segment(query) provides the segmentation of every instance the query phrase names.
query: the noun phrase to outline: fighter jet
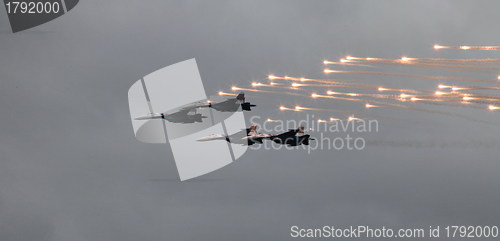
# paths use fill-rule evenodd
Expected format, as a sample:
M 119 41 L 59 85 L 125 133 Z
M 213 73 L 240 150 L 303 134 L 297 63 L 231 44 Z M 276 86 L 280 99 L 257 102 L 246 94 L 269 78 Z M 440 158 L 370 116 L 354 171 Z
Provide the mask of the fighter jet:
M 255 107 L 257 105 L 254 105 L 249 102 L 245 102 L 245 97 L 243 91 L 236 96 L 236 98 L 231 98 L 224 101 L 217 103 L 213 103 L 211 102 L 207 105 L 202 105 L 197 107 L 208 107 L 223 112 L 236 112 L 241 105 L 242 109 L 242 110 L 249 111 L 251 111 L 251 107 Z
M 247 145 L 249 146 L 257 143 L 262 144 L 263 140 L 270 137 L 270 135 L 266 134 L 262 134 L 257 132 L 257 125 L 253 124 L 250 128 L 244 129 L 242 131 L 235 133 L 231 135 L 226 135 L 216 134 L 200 138 L 196 141 L 204 141 L 221 140 L 225 140 L 228 142 L 236 144 Z
M 268 138 L 276 143 L 291 146 L 295 146 L 303 144 L 304 145 L 309 145 L 309 141 L 312 140 L 316 140 L 312 138 L 311 138 L 309 134 L 304 134 L 304 126 L 301 126 L 297 129 L 291 129 L 287 132 L 280 134 L 277 135 L 273 134 Z
M 135 118 L 137 120 L 160 119 L 164 119 L 170 122 L 175 123 L 181 123 L 185 124 L 198 122 L 202 122 L 203 118 L 207 118 L 208 117 L 201 115 L 203 114 L 196 113 L 197 106 L 188 106 L 190 107 L 185 107 L 176 112 L 172 113 L 151 113 L 148 115 Z M 190 114 L 192 112 L 195 114 Z

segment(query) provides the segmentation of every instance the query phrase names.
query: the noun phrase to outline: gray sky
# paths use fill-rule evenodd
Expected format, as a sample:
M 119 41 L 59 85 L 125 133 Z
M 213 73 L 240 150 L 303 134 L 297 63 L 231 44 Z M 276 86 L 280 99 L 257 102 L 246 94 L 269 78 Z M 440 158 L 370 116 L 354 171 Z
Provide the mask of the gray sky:
M 287 240 L 290 226 L 363 225 L 402 227 L 427 227 L 431 225 L 500 225 L 499 126 L 442 115 L 394 109 L 373 110 L 370 114 L 381 116 L 379 133 L 363 135 L 371 144 L 363 151 L 316 151 L 309 154 L 301 150 L 250 151 L 235 163 L 203 177 L 179 183 L 169 146 L 141 143 L 135 140 L 128 111 L 127 92 L 131 84 L 142 76 L 168 65 L 195 57 L 209 95 L 235 84 L 245 86 L 252 80 L 261 80 L 269 74 L 322 78 L 323 58 L 335 60 L 346 55 L 396 58 L 406 55 L 412 57 L 475 58 L 500 58 L 497 52 L 433 51 L 432 45 L 499 45 L 499 1 L 159 1 L 86 1 L 81 2 L 69 13 L 55 20 L 27 31 L 11 34 L 3 7 L 0 13 L 0 129 L 0 240 L 37 240 L 78 241 L 121 240 Z M 344 110 L 365 111 L 355 103 L 304 100 L 293 96 L 259 96 L 249 94 L 249 100 L 259 105 L 251 114 L 278 119 L 303 118 L 302 114 L 276 113 L 277 106 L 299 104 Z M 344 78 L 361 79 L 381 84 L 433 90 L 438 82 L 426 80 L 344 75 Z M 484 78 L 491 78 L 491 73 L 450 72 L 388 67 L 375 70 L 413 74 L 428 74 Z M 466 108 L 419 106 L 425 108 L 453 112 L 498 124 L 498 113 Z

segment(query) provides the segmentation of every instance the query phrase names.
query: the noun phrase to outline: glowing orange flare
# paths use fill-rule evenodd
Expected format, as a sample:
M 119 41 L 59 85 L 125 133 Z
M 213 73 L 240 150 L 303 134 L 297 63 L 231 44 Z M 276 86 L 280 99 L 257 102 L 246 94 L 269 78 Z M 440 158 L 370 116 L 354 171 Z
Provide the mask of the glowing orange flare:
M 492 105 L 489 105 L 488 109 L 491 110 L 499 110 L 500 108 L 500 107 Z
M 219 90 L 218 95 L 222 96 L 231 95 L 231 96 L 235 94 L 230 93 L 226 93 L 222 91 L 220 91 Z
M 278 120 L 274 120 L 269 118 L 265 120 L 267 121 L 265 122 L 278 122 Z
M 410 58 L 403 56 L 401 59 L 401 61 L 406 62 L 412 60 Z
M 381 106 L 374 105 L 367 103 L 366 105 L 365 103 L 365 108 L 376 108 Z
M 268 75 L 268 79 L 272 80 L 273 79 L 277 79 L 280 78 L 274 75 Z
M 451 93 L 448 93 L 440 91 L 436 91 L 435 94 L 436 95 L 446 95 Z
M 348 121 L 362 120 L 362 119 L 354 117 L 355 116 L 349 116 L 348 119 Z

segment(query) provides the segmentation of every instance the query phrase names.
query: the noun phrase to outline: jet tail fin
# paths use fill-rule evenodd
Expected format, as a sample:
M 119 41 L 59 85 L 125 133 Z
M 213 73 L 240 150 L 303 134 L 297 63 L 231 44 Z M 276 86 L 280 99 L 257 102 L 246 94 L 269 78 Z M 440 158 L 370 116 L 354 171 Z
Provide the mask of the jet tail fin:
M 247 136 L 251 136 L 257 134 L 257 126 L 256 124 L 252 124 L 250 128 L 248 128 Z
M 236 99 L 240 101 L 244 101 L 245 99 L 245 97 L 244 92 L 240 92 L 237 96 Z
M 304 126 L 300 126 L 297 130 L 297 131 L 296 135 L 299 136 L 303 136 L 304 134 Z

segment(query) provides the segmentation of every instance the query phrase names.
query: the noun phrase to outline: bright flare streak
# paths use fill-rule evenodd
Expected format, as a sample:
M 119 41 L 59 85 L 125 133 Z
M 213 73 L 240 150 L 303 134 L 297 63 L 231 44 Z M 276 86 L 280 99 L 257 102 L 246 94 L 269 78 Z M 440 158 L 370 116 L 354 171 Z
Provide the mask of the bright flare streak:
M 497 79 L 500 80 L 500 75 L 499 76 L 498 74 Z
M 379 107 L 381 106 L 373 105 L 372 105 L 368 103 L 365 105 L 365 108 L 374 108 Z
M 413 97 L 409 100 L 413 101 L 417 101 L 422 100 L 422 99 L 414 97 Z
M 380 87 L 379 86 L 378 91 L 386 91 L 389 89 L 381 87 Z
M 280 78 L 274 75 L 268 75 L 268 79 L 271 80 L 273 79 L 277 79 Z
M 318 123 L 327 123 L 327 121 L 326 120 L 318 119 Z
M 346 59 L 340 59 L 340 62 L 343 63 L 350 62 Z
M 350 60 L 356 59 L 354 57 L 350 56 L 346 56 L 345 59 Z
M 399 96 L 402 98 L 408 98 L 413 96 L 409 95 L 403 93 Z
M 489 105 L 488 109 L 491 110 L 499 110 L 500 108 L 500 107 L 492 105 Z
M 404 57 L 401 58 L 401 61 L 406 62 L 412 60 L 409 58 L 404 56 Z
M 464 96 L 462 99 L 465 101 L 469 100 L 473 100 L 476 99 L 476 98 Z
M 328 119 L 332 122 L 334 121 L 338 121 L 341 119 L 337 118 L 330 117 L 330 119 Z
M 339 72 L 337 71 L 328 69 L 324 69 L 324 73 L 330 73 Z
M 444 47 L 439 45 L 434 45 L 434 49 L 440 49 Z
M 279 121 L 275 120 L 269 118 L 265 121 L 268 122 L 277 122 Z
M 348 119 L 348 121 L 361 120 L 362 120 L 362 119 L 354 117 L 355 116 L 349 116 Z
M 312 93 L 311 96 L 313 98 L 317 98 L 319 95 L 315 93 Z
M 230 93 L 226 93 L 222 91 L 220 91 L 219 90 L 218 95 L 223 96 L 229 95 L 233 96 L 235 94 Z
M 292 83 L 291 85 L 292 87 L 296 87 L 305 86 L 302 84 L 296 83 Z
M 472 48 L 469 46 L 460 46 L 460 49 L 467 50 Z
M 244 91 L 257 92 L 267 92 L 263 90 L 254 89 L 242 88 L 234 86 L 230 88 L 232 89 L 230 90 L 236 91 L 240 90 Z
M 295 106 L 295 110 L 298 111 L 303 110 L 305 110 L 308 109 L 300 106 Z
M 452 86 L 442 85 L 438 85 L 438 88 L 441 89 L 452 88 Z
M 435 95 L 445 95 L 450 94 L 452 93 L 440 92 L 442 91 L 437 91 L 436 90 Z

